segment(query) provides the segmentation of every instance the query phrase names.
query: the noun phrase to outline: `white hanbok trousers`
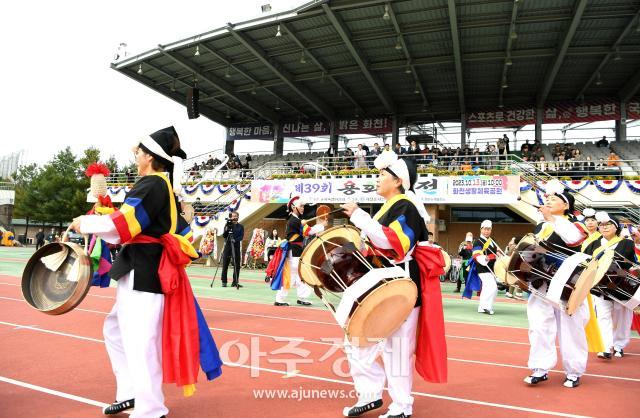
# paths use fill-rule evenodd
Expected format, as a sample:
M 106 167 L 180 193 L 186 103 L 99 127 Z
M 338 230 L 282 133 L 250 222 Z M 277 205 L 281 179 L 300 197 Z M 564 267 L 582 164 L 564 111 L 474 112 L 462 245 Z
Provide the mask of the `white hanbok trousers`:
M 413 309 L 409 316 L 397 331 L 388 338 L 375 345 L 363 347 L 358 347 L 351 345 L 345 339 L 345 349 L 355 387 L 358 394 L 358 404 L 363 404 L 382 398 L 382 394 L 386 381 L 388 381 L 389 394 L 392 400 L 389 410 L 392 416 L 403 413 L 408 416 L 412 414 L 413 397 L 411 395 L 415 361 L 414 356 L 416 345 L 416 337 L 420 308 L 418 307 Z M 376 360 L 382 350 L 383 368 Z
M 531 294 L 528 300 L 527 311 L 529 326 L 530 353 L 528 363 L 528 367 L 532 370 L 534 375 L 539 376 L 544 375 L 557 364 L 557 355 L 555 343 L 557 334 L 564 370 L 569 378 L 574 379 L 581 376 L 586 370 L 588 350 L 585 327 L 589 319 L 589 312 L 588 305 L 586 300 L 571 317 L 563 310 L 557 309 L 541 297 Z
M 599 326 L 604 342 L 606 352 L 611 352 L 612 348 L 619 351 L 625 348 L 630 341 L 631 327 L 633 315 L 633 311 L 626 308 L 622 305 L 595 295 L 594 297 L 596 313 Z
M 289 251 L 287 263 L 289 263 L 290 277 L 291 288 L 296 288 L 297 292 L 297 296 L 299 300 L 306 300 L 311 295 L 312 291 L 311 287 L 309 286 L 300 279 L 298 269 L 299 261 L 299 257 L 295 257 L 291 256 L 291 252 Z M 284 303 L 290 290 L 282 288 L 276 292 L 275 300 L 279 303 Z
M 491 311 L 493 310 L 493 306 L 498 293 L 498 289 L 495 277 L 490 271 L 486 273 L 480 273 L 479 277 L 482 283 L 482 287 L 481 292 L 479 298 L 479 303 L 478 310 L 481 311 L 485 309 Z
M 164 295 L 133 290 L 133 270 L 128 274 L 118 280 L 116 302 L 104 322 L 103 332 L 107 350 L 116 379 L 117 386 L 116 401 L 120 402 L 135 398 L 135 408 L 130 417 L 137 418 L 158 418 L 168 413 L 164 400 L 162 389 L 163 374 L 162 369 L 162 328 Z

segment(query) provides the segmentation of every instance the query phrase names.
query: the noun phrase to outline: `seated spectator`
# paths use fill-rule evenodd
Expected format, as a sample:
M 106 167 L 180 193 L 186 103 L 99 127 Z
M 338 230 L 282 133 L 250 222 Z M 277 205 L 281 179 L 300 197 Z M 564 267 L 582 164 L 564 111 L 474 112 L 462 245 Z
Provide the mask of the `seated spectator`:
M 596 146 L 600 148 L 605 148 L 609 146 L 609 142 L 607 141 L 606 136 L 603 136 L 600 140 L 596 142 Z
M 595 168 L 595 164 L 592 160 L 591 156 L 587 156 L 582 166 L 584 171 L 593 171 Z
M 472 169 L 472 167 L 469 161 L 468 160 L 464 160 L 464 162 L 460 165 L 460 169 L 464 171 L 471 171 Z
M 538 169 L 541 171 L 545 172 L 548 171 L 549 167 L 548 163 L 546 161 L 544 156 L 540 156 L 536 164 Z
M 611 151 L 609 155 L 606 163 L 607 167 L 617 167 L 621 166 L 620 159 L 616 154 L 615 152 Z
M 605 169 L 606 165 L 604 158 L 600 158 L 598 162 L 595 166 L 596 171 L 597 170 L 600 170 Z

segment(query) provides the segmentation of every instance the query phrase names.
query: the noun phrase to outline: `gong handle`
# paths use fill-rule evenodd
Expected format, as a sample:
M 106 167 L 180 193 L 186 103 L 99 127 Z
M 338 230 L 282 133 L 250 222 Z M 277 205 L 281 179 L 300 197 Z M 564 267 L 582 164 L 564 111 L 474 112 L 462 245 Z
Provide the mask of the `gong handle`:
M 69 225 L 69 226 L 63 234 L 61 238 L 61 242 L 67 242 L 68 240 L 68 233 L 69 233 L 71 229 L 71 225 Z M 88 254 L 88 241 L 89 235 L 85 234 L 82 234 L 84 241 L 84 252 Z

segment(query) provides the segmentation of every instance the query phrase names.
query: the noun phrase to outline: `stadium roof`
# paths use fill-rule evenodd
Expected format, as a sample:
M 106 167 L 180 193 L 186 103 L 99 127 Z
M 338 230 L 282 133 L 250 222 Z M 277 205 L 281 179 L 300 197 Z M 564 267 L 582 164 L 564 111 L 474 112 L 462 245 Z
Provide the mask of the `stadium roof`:
M 476 109 L 528 105 L 609 97 L 627 101 L 640 89 L 640 0 L 407 0 L 387 1 L 365 0 L 326 0 L 310 2 L 291 11 L 227 26 L 166 45 L 113 63 L 112 68 L 184 105 L 187 89 L 196 85 L 200 92 L 200 113 L 221 125 L 261 121 L 276 122 L 306 118 L 323 118 L 328 120 L 365 115 L 396 115 L 404 122 L 459 120 L 461 113 Z

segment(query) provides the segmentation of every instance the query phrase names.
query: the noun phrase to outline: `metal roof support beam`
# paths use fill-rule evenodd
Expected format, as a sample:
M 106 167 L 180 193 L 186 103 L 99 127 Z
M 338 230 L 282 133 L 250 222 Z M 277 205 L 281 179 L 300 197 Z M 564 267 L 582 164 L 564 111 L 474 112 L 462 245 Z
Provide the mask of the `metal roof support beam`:
M 640 89 L 640 69 L 635 75 L 628 80 L 618 93 L 618 95 L 621 99 L 622 102 L 627 103 Z
M 278 95 L 273 92 L 269 88 L 261 86 L 259 82 L 254 78 L 240 68 L 235 65 L 225 57 L 219 53 L 213 50 L 203 43 L 197 44 L 202 47 L 206 52 L 211 54 L 215 57 L 229 66 L 236 72 L 242 75 L 250 81 L 257 87 L 261 87 L 282 103 L 297 111 L 299 114 L 305 118 L 308 118 L 308 115 L 302 112 Z
M 293 90 L 328 120 L 333 119 L 335 115 L 333 110 L 310 90 L 294 81 L 292 75 L 288 73 L 285 69 L 280 67 L 276 62 L 268 57 L 266 52 L 245 34 L 237 32 L 229 25 L 228 30 L 234 38 L 238 41 L 254 55 L 260 61 L 276 75 L 280 78 Z
M 505 88 L 502 87 L 503 81 L 507 81 L 507 75 L 509 66 L 513 64 L 511 57 L 511 51 L 513 43 L 512 33 L 515 33 L 516 29 L 516 23 L 518 6 L 518 2 L 514 0 L 512 11 L 511 19 L 510 23 L 509 32 L 507 36 L 506 55 L 503 67 L 502 75 L 500 81 L 499 101 L 499 105 L 503 105 L 504 96 Z M 510 64 L 506 63 L 510 62 Z
M 404 39 L 403 34 L 396 17 L 395 12 L 391 3 L 387 3 L 386 5 L 388 9 L 390 19 L 399 37 L 400 42 L 409 67 L 414 78 L 416 82 L 417 87 L 423 100 L 423 105 L 426 107 L 430 106 L 423 86 L 418 75 L 414 65 L 413 64 L 413 60 L 407 45 Z
M 362 112 L 364 112 L 363 108 L 349 93 L 333 76 L 327 75 L 329 72 L 316 58 L 300 40 L 294 33 L 288 25 L 283 22 L 278 23 L 286 33 L 288 37 L 295 42 L 322 72 L 343 94 L 356 108 Z
M 611 47 L 611 51 L 608 52 L 594 71 L 591 76 L 576 96 L 576 101 L 581 99 L 584 95 L 585 92 L 592 83 L 597 79 L 598 75 L 610 60 L 613 54 L 617 53 L 616 49 L 617 49 L 622 42 L 624 38 L 628 36 L 630 32 L 634 30 L 640 22 L 640 11 L 638 11 L 635 16 L 632 17 L 629 22 L 625 28 Z
M 123 68 L 118 70 L 118 71 L 136 81 L 159 93 L 168 97 L 184 107 L 185 101 L 183 96 L 166 88 L 157 85 L 151 82 L 146 78 L 140 75 L 134 70 L 133 70 Z M 208 107 L 203 105 L 199 106 L 200 113 L 215 122 L 223 126 L 227 126 L 231 121 L 223 115 Z M 112 69 L 116 66 L 112 64 Z
M 583 14 L 587 4 L 587 0 L 579 0 L 579 2 L 575 9 L 571 22 L 564 36 L 564 38 L 556 54 L 556 57 L 552 65 L 545 76 L 543 85 L 538 96 L 537 105 L 538 108 L 542 108 L 546 101 L 549 93 L 555 81 L 557 75 L 563 62 L 570 44 L 574 36 Z
M 217 98 L 207 93 L 200 89 L 201 92 L 207 97 L 209 101 L 214 101 L 232 110 L 237 113 L 241 114 L 250 120 L 257 122 L 256 118 L 242 110 L 236 107 L 223 102 Z M 158 72 L 171 79 L 179 82 L 189 88 L 194 87 L 189 84 L 183 80 L 174 77 L 160 68 L 145 61 L 145 66 L 150 68 Z M 200 100 L 199 106 L 202 106 L 204 100 Z
M 456 76 L 460 113 L 464 119 L 466 111 L 465 103 L 463 79 L 462 66 L 462 61 L 457 20 L 457 16 L 455 0 L 448 0 L 449 21 L 453 47 Z M 462 142 L 464 145 L 464 136 Z
M 355 47 L 351 39 L 350 31 L 340 17 L 336 15 L 326 3 L 322 3 L 322 7 L 327 17 L 344 43 L 345 47 L 347 48 L 359 67 L 365 77 L 371 85 L 388 112 L 395 113 L 395 106 L 390 96 L 375 73 L 371 72 L 368 61 L 361 55 Z
M 255 112 L 263 118 L 273 123 L 277 123 L 279 117 L 275 112 L 245 94 L 237 93 L 233 87 L 227 82 L 212 76 L 205 75 L 202 69 L 198 66 L 189 62 L 176 54 L 176 53 L 165 50 L 162 46 L 158 46 L 162 54 L 174 60 L 178 64 L 194 73 L 200 79 L 208 82 L 227 95 Z

